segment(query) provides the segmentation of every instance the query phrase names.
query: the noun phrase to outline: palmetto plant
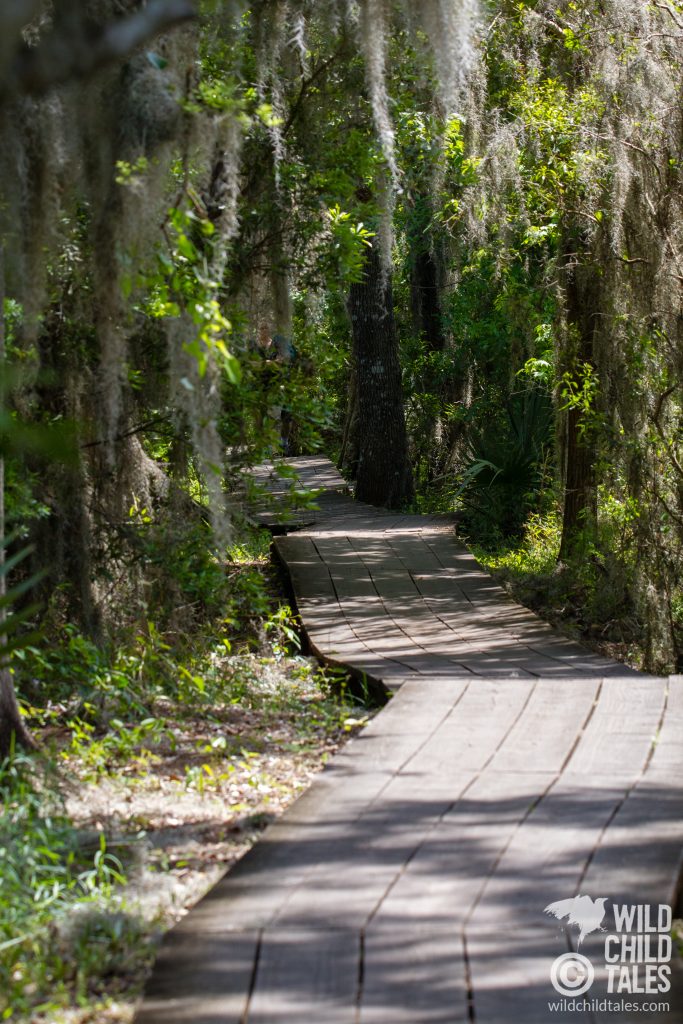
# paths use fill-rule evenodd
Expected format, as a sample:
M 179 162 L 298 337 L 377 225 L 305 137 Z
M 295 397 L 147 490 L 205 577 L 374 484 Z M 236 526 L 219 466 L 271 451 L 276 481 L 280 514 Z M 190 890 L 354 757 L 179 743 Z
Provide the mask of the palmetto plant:
M 539 489 L 552 437 L 552 406 L 550 396 L 542 389 L 532 388 L 512 396 L 505 406 L 505 417 L 495 418 L 483 429 L 470 435 L 468 442 L 469 462 L 463 474 L 457 495 L 466 509 L 465 518 L 482 520 L 486 532 L 511 536 L 519 531 Z

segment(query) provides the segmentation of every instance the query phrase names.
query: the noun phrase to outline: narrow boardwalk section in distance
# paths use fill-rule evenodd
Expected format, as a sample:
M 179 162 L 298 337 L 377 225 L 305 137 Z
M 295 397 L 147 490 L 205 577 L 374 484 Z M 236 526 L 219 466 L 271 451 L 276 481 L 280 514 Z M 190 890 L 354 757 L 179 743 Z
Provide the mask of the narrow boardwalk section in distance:
M 309 790 L 168 937 L 162 951 L 137 1024 L 478 1024 L 548 1024 L 555 1021 L 680 1021 L 683 1008 L 683 971 L 674 950 L 670 992 L 607 991 L 606 935 L 614 931 L 613 905 L 670 905 L 676 900 L 683 847 L 683 680 L 645 677 L 562 638 L 527 610 L 513 603 L 455 540 L 452 523 L 442 517 L 400 516 L 353 503 L 328 461 L 306 458 L 293 461 L 303 485 L 324 481 L 318 509 L 296 513 L 303 530 L 275 540 L 291 578 L 304 627 L 317 654 L 380 681 L 396 692 L 385 709 L 331 762 Z M 582 893 L 607 902 L 605 917 L 579 948 L 594 966 L 595 980 L 574 1010 L 550 982 L 552 963 L 577 947 L 578 928 L 567 931 L 544 908 Z M 581 987 L 570 970 L 565 988 Z M 631 987 L 643 986 L 644 966 Z

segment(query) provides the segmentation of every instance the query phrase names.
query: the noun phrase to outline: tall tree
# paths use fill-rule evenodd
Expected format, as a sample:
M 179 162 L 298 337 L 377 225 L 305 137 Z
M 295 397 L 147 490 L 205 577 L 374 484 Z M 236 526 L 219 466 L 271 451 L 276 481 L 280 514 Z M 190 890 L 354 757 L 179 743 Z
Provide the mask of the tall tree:
M 99 314 L 107 328 L 102 331 L 102 382 L 92 405 L 97 412 L 117 403 L 118 380 L 124 356 L 119 347 L 103 343 L 121 332 L 122 323 L 113 323 L 113 312 L 123 319 L 124 305 L 118 302 L 123 247 L 115 246 L 117 229 L 125 219 L 110 198 L 117 187 L 116 157 L 139 158 L 149 137 L 153 149 L 179 126 L 177 99 L 170 93 L 168 80 L 161 81 L 155 102 L 139 86 L 153 74 L 162 80 L 164 61 L 138 53 L 141 45 L 174 26 L 196 16 L 196 5 L 188 0 L 152 0 L 147 4 L 113 5 L 103 2 L 85 5 L 75 0 L 56 0 L 51 4 L 33 0 L 14 0 L 0 10 L 0 135 L 3 139 L 0 217 L 0 249 L 13 255 L 12 261 L 0 260 L 0 363 L 2 367 L 1 401 L 7 401 L 4 306 L 5 294 L 23 307 L 27 350 L 49 347 L 62 373 L 57 387 L 68 388 L 61 356 L 61 339 L 50 335 L 50 317 L 40 317 L 54 297 L 47 286 L 48 264 L 54 267 L 66 261 L 51 258 L 68 233 L 89 214 L 91 222 L 105 227 L 105 231 L 92 230 L 92 245 L 83 250 L 99 249 L 92 262 L 108 269 L 102 276 L 102 293 L 93 305 L 88 301 L 94 276 L 81 264 L 79 287 L 72 290 L 93 319 L 76 325 L 79 359 Z M 0 758 L 17 745 L 34 745 L 21 716 L 5 651 L 0 649 Z M 73 517 L 52 517 L 53 535 L 45 547 L 46 563 L 58 560 L 59 539 L 63 538 L 75 553 L 82 535 L 73 530 Z M 0 459 L 0 563 L 5 556 L 5 464 Z M 169 133 L 151 133 L 144 113 L 168 112 Z M 7 616 L 6 573 L 0 565 L 0 618 Z M 70 497 L 81 520 L 88 494 L 86 487 Z M 79 582 L 85 591 L 92 584 L 87 571 L 81 571 Z M 105 364 L 119 358 L 116 374 L 107 374 Z M 74 375 L 80 386 L 86 376 L 81 363 Z M 56 421 L 70 414 L 66 409 L 54 409 Z M 66 319 L 64 304 L 58 302 L 60 323 Z M 111 466 L 103 466 L 102 478 L 112 478 Z M 73 492 L 68 479 L 62 491 Z M 82 570 L 87 558 L 77 559 Z M 39 404 L 40 387 L 33 394 Z M 137 99 L 136 110 L 128 101 Z
M 391 279 L 383 266 L 379 243 L 375 240 L 369 247 L 363 279 L 350 288 L 349 307 L 353 340 L 353 354 L 357 369 L 358 432 L 359 442 L 356 495 L 359 500 L 389 508 L 400 508 L 413 497 L 413 483 L 409 460 L 398 343 L 394 317 Z

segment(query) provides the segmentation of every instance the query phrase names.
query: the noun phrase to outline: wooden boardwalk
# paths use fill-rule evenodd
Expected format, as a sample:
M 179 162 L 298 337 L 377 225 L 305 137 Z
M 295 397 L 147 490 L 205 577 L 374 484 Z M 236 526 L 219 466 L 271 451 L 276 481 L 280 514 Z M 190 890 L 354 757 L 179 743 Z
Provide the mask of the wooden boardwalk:
M 445 518 L 394 515 L 351 502 L 328 462 L 294 459 L 303 484 L 326 479 L 317 512 L 307 512 L 308 528 L 275 541 L 291 577 L 305 630 L 319 655 L 383 682 L 396 693 L 370 725 L 335 757 L 309 790 L 167 938 L 137 1020 L 139 1024 L 477 1024 L 633 1021 L 680 1022 L 683 1017 L 683 969 L 673 950 L 669 992 L 642 992 L 645 966 L 627 961 L 609 969 L 622 989 L 609 994 L 604 942 L 616 950 L 614 905 L 671 905 L 677 898 L 683 846 L 683 679 L 642 676 L 560 637 L 534 615 L 513 603 L 454 539 L 452 524 Z M 595 968 L 595 981 L 574 1006 L 550 984 L 551 965 L 576 947 L 578 928 L 563 929 L 543 908 L 581 893 L 606 900 L 605 931 L 592 932 L 579 948 Z

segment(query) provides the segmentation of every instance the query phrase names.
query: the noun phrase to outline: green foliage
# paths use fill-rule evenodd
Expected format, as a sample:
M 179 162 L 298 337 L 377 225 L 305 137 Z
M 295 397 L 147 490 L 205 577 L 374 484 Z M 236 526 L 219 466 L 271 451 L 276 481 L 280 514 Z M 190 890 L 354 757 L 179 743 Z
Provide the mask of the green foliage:
M 209 258 L 214 243 L 215 225 L 205 216 L 201 216 L 192 208 L 178 206 L 169 209 L 166 233 L 167 247 L 158 251 L 158 273 L 145 282 L 150 293 L 146 308 L 148 313 L 155 318 L 176 318 L 184 311 L 197 332 L 183 342 L 184 350 L 195 359 L 200 380 L 206 376 L 210 361 L 215 361 L 228 380 L 237 385 L 240 378 L 239 362 L 228 346 L 233 327 L 225 315 L 220 301 L 221 281 L 217 278 Z M 186 378 L 184 385 L 190 391 L 193 387 L 192 382 Z
M 564 373 L 559 384 L 559 392 L 562 403 L 561 411 L 574 410 L 579 413 L 579 436 L 585 440 L 589 434 L 598 434 L 606 419 L 598 410 L 597 406 L 600 388 L 600 383 L 594 367 L 591 363 L 583 361 Z
M 0 766 L 0 871 L 3 875 L 0 890 L 0 1017 L 11 1021 L 39 1006 L 47 1012 L 75 994 L 83 996 L 88 992 L 90 976 L 103 974 L 102 956 L 110 956 L 115 937 L 110 933 L 108 940 L 101 933 L 96 949 L 90 946 L 88 957 L 79 956 L 74 944 L 87 948 L 82 931 L 76 940 L 66 927 L 83 908 L 95 908 L 108 901 L 124 879 L 122 864 L 108 849 L 104 834 L 89 838 L 76 831 L 63 811 L 60 793 L 53 788 L 47 770 L 43 776 L 38 765 L 19 755 Z
M 5 505 L 7 522 L 10 532 L 16 534 L 17 539 L 26 539 L 33 522 L 47 518 L 50 510 L 46 504 L 37 497 L 38 483 L 38 475 L 29 471 L 22 463 L 15 459 L 6 459 L 5 464 Z
M 132 187 L 138 186 L 145 173 L 149 168 L 149 162 L 146 157 L 142 156 L 133 162 L 121 160 L 116 162 L 117 175 L 116 180 L 117 184 Z
M 362 279 L 365 262 L 365 250 L 372 245 L 371 240 L 375 235 L 362 222 L 354 223 L 351 214 L 344 212 L 337 203 L 327 211 L 333 236 L 333 254 L 337 265 L 334 269 L 339 277 L 339 284 L 345 283 L 349 285 Z
M 550 577 L 554 573 L 559 550 L 561 531 L 561 517 L 556 507 L 545 513 L 532 513 L 526 523 L 523 537 L 520 542 L 494 548 L 487 548 L 477 545 L 474 549 L 478 559 L 488 568 L 493 571 L 505 571 L 512 577 L 521 580 L 525 577 Z
M 634 574 L 637 570 L 637 530 L 638 510 L 632 503 L 622 503 L 603 488 L 600 493 L 597 529 L 579 535 L 577 546 L 570 560 L 557 566 L 563 520 L 557 504 L 544 511 L 529 515 L 520 540 L 503 542 L 487 539 L 487 543 L 474 546 L 475 555 L 484 566 L 502 579 L 516 599 L 537 611 L 548 620 L 559 623 L 583 639 L 610 645 L 613 652 L 637 661 L 643 655 L 638 650 L 638 639 L 642 635 L 643 625 L 632 598 Z
M 148 583 L 146 601 L 148 607 L 154 609 L 160 624 L 180 605 L 185 608 L 186 614 L 201 618 L 214 617 L 228 603 L 232 577 L 227 576 L 225 562 L 214 546 L 210 529 L 197 510 L 185 497 L 188 519 L 179 521 L 174 514 L 152 516 L 148 509 L 133 506 L 130 510 L 130 524 L 127 539 L 134 552 L 134 563 L 139 565 Z
M 532 389 L 513 396 L 507 403 L 505 420 L 499 417 L 482 430 L 469 434 L 470 461 L 464 472 L 458 494 L 465 507 L 464 524 L 482 543 L 519 534 L 531 509 L 538 505 L 540 488 L 547 479 L 547 463 L 552 431 L 552 408 L 549 396 L 543 391 Z
M 209 705 L 221 692 L 231 701 L 232 674 L 223 670 L 223 660 L 230 652 L 257 649 L 262 643 L 264 624 L 274 618 L 268 632 L 284 651 L 291 614 L 274 603 L 263 569 L 254 559 L 267 553 L 260 534 L 244 537 L 235 561 L 222 562 L 209 544 L 210 536 L 204 524 L 163 526 L 136 510 L 137 564 L 143 559 L 147 590 L 147 603 L 122 614 L 117 632 L 104 645 L 86 636 L 74 624 L 62 622 L 56 606 L 50 610 L 43 627 L 49 642 L 38 645 L 22 636 L 14 655 L 14 669 L 25 711 L 36 726 L 65 722 L 72 736 L 69 756 L 75 756 L 97 776 L 131 757 L 150 758 L 158 746 L 170 742 L 158 716 L 158 701 L 170 699 L 180 706 Z
M 154 757 L 154 749 L 164 743 L 174 745 L 174 735 L 160 718 L 146 718 L 139 722 L 129 719 L 125 722 L 116 718 L 109 719 L 106 724 L 106 731 L 97 736 L 95 723 L 76 716 L 68 719 L 67 726 L 71 734 L 71 743 L 62 753 L 62 758 L 72 764 L 77 763 L 83 779 L 94 779 L 112 772 L 124 764 L 130 769 L 143 770 L 149 766 Z M 98 709 L 87 701 L 82 704 L 82 715 L 91 716 L 97 721 Z M 101 699 L 103 695 L 101 691 L 96 695 Z
M 264 631 L 268 637 L 269 633 L 274 639 L 272 646 L 276 657 L 281 656 L 289 652 L 292 648 L 297 651 L 301 649 L 301 643 L 297 629 L 297 623 L 290 607 L 282 604 L 264 623 Z

